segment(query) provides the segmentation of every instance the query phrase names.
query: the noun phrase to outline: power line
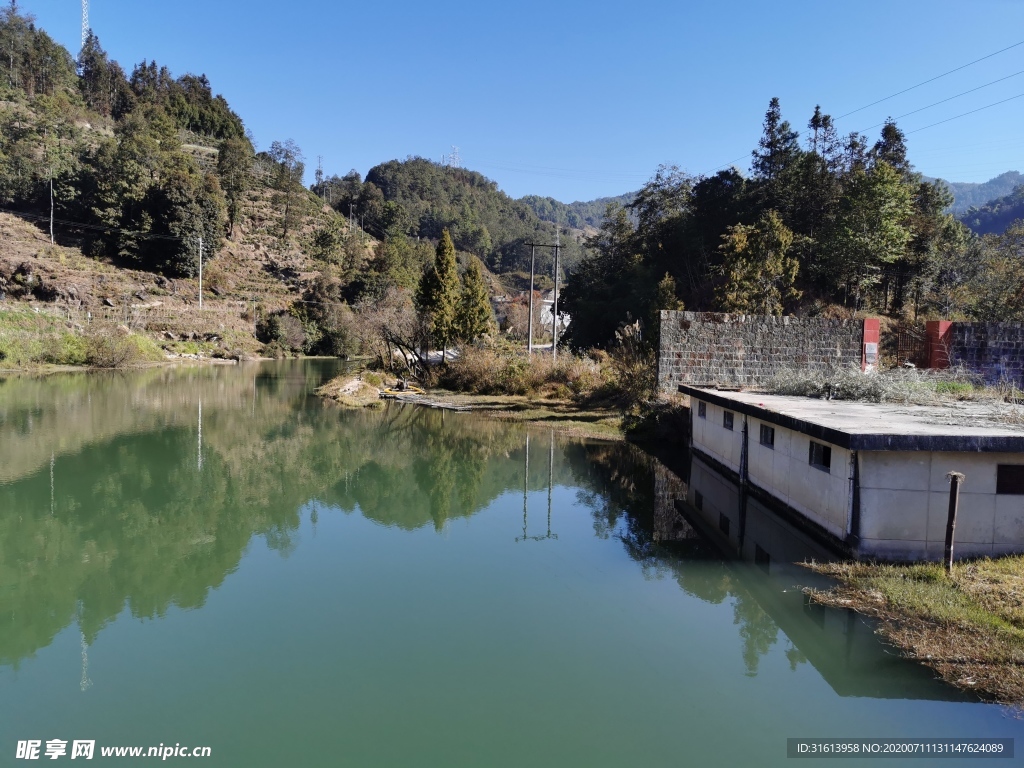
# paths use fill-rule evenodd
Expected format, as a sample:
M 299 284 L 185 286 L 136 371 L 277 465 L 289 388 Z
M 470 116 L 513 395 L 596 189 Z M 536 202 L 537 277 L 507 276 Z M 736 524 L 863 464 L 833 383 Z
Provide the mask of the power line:
M 159 239 L 180 242 L 191 238 L 156 234 L 109 227 L 65 220 L 54 218 L 52 222 L 65 226 L 99 232 L 123 234 L 144 239 Z M 19 217 L 48 222 L 51 217 L 28 213 L 11 209 L 0 208 L 0 212 L 12 214 Z
M 896 97 L 916 89 L 926 84 L 930 83 L 980 62 L 993 57 L 1008 50 L 1024 45 L 1024 40 L 994 52 L 951 70 L 936 76 L 903 90 L 846 113 L 834 119 L 839 120 Z M 937 105 L 966 94 L 1017 75 L 1022 74 L 1019 72 L 992 82 L 941 101 L 902 116 L 904 117 Z M 746 158 L 747 154 L 744 155 L 717 166 L 706 173 L 707 176 L 720 170 L 731 166 L 737 162 Z M 870 130 L 878 125 L 864 130 Z M 923 128 L 916 130 L 925 130 Z
M 979 112 L 1007 102 L 1024 97 L 1024 92 L 1015 96 L 1007 98 L 979 108 L 937 122 L 930 125 L 907 132 L 907 135 L 921 131 Z
M 891 119 L 895 121 L 914 114 L 924 111 L 933 107 L 947 102 L 982 89 L 992 85 L 1020 75 L 1024 73 L 1024 69 L 1012 74 L 971 89 L 912 111 Z M 859 131 L 862 133 L 884 125 L 885 121 Z
M 1024 45 L 1024 40 L 994 52 L 968 63 L 921 82 L 915 85 L 853 110 L 837 117 L 836 119 L 842 119 L 856 113 L 868 108 L 884 102 L 942 78 L 1011 49 Z

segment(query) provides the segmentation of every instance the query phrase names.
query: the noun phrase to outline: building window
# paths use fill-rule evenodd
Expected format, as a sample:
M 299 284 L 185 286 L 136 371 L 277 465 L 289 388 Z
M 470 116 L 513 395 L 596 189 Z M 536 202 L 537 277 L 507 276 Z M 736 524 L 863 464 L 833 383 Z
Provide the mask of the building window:
M 760 428 L 760 444 L 773 449 L 774 447 L 775 435 L 775 431 L 773 427 L 761 423 Z
M 728 430 L 732 431 L 734 424 L 734 413 L 730 411 L 723 411 L 723 427 Z
M 830 472 L 831 458 L 831 447 L 812 441 L 811 440 L 809 448 L 809 464 L 814 467 L 822 470 L 826 472 Z
M 719 519 L 719 523 L 718 525 L 721 532 L 727 536 L 729 535 L 730 529 L 730 519 L 720 512 Z
M 695 508 L 699 511 L 703 511 L 703 494 L 699 491 L 695 491 L 694 496 L 694 504 Z
M 698 410 L 697 408 L 698 417 L 702 419 L 706 419 L 706 402 L 698 402 Z
M 997 484 L 996 493 L 1003 495 L 1024 495 L 1024 465 L 1005 465 L 1001 464 L 997 466 Z

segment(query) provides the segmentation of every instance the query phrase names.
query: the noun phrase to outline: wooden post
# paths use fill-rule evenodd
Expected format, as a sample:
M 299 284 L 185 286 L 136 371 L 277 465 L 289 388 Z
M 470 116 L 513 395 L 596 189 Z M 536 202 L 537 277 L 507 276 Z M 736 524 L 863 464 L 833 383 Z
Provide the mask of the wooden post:
M 951 573 L 953 562 L 954 534 L 958 505 L 960 484 L 965 480 L 965 475 L 955 471 L 947 474 L 950 484 L 950 490 L 944 554 L 944 561 L 946 573 Z

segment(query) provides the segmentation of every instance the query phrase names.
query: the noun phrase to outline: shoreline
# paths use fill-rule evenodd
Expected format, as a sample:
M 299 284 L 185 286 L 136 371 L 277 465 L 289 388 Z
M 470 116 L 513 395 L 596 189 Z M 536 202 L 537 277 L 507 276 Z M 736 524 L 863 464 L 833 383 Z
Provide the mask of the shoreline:
M 614 407 L 581 405 L 570 399 L 522 395 L 483 395 L 462 393 L 438 388 L 427 390 L 427 397 L 435 397 L 453 405 L 469 407 L 470 411 L 503 421 L 546 426 L 566 435 L 624 442 L 628 437 L 623 429 L 624 417 L 622 411 Z M 392 385 L 398 381 L 372 373 L 364 381 L 363 374 L 345 374 L 328 381 L 314 392 L 324 400 L 346 408 L 382 408 L 386 402 L 381 395 L 381 388 Z
M 992 559 L 968 560 L 955 563 L 949 576 L 938 563 L 888 564 L 863 562 L 803 563 L 803 567 L 836 580 L 837 585 L 827 590 L 805 589 L 810 601 L 831 607 L 852 610 L 878 621 L 877 634 L 908 658 L 932 669 L 941 680 L 986 701 L 1024 709 L 1024 555 Z

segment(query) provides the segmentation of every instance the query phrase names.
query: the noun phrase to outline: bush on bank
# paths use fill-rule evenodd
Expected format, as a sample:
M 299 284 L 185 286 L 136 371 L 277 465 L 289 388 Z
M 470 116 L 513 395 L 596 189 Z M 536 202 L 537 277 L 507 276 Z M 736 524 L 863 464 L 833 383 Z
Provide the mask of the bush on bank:
M 151 338 L 128 332 L 122 328 L 91 328 L 84 332 L 71 328 L 57 317 L 27 309 L 18 308 L 0 310 L 0 369 L 24 369 L 42 365 L 87 366 L 102 368 L 121 368 L 164 359 L 163 353 Z

